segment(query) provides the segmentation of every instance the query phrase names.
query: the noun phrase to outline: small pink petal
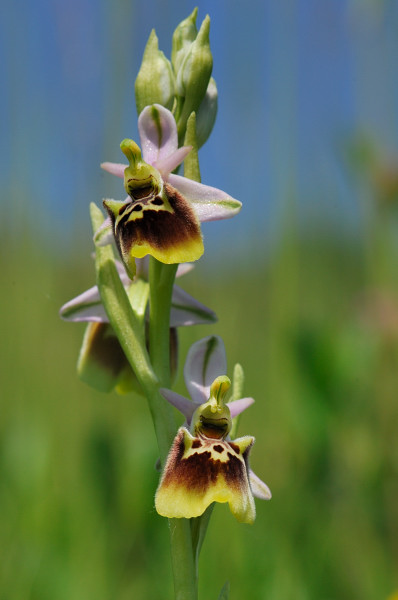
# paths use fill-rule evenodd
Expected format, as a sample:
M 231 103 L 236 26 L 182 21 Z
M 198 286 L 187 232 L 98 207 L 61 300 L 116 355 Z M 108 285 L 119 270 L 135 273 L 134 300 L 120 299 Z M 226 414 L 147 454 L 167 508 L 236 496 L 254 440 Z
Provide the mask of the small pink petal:
M 160 388 L 160 392 L 163 397 L 178 410 L 185 416 L 187 423 L 190 423 L 193 414 L 197 407 L 193 402 L 182 396 L 168 389 L 164 388 Z
M 195 266 L 193 263 L 180 263 L 178 266 L 177 270 L 176 277 L 180 277 L 183 276 L 193 270 Z
M 233 418 L 240 414 L 241 413 L 254 403 L 254 399 L 252 398 L 243 398 L 231 402 L 227 404 L 229 408 L 231 413 L 231 417 Z
M 164 179 L 168 179 L 168 175 L 182 163 L 191 150 L 193 146 L 183 146 L 167 157 L 156 161 L 153 165 L 161 174 Z
M 121 178 L 124 178 L 124 171 L 128 165 L 124 164 L 108 162 L 105 162 L 100 165 L 102 169 L 108 172 Z
M 249 477 L 250 485 L 253 495 L 260 499 L 266 500 L 270 500 L 272 498 L 272 494 L 268 486 L 249 468 Z

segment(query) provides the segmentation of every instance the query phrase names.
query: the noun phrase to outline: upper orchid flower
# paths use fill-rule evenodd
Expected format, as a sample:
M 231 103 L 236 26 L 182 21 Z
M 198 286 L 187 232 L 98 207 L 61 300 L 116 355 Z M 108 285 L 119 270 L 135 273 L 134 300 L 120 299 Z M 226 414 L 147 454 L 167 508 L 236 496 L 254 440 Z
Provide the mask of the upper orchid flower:
M 144 108 L 139 117 L 138 124 L 142 152 L 136 143 L 131 140 L 124 140 L 121 144 L 121 149 L 129 161 L 129 165 L 105 162 L 101 165 L 103 169 L 124 179 L 125 189 L 129 197 L 124 201 L 104 200 L 104 205 L 108 212 L 110 218 L 96 235 L 96 243 L 108 243 L 110 227 L 115 238 L 118 249 L 129 273 L 134 273 L 134 259 L 150 254 L 160 261 L 167 264 L 196 261 L 204 252 L 200 222 L 223 219 L 231 217 L 240 211 L 241 203 L 219 189 L 213 188 L 172 173 L 182 162 L 190 151 L 191 147 L 178 147 L 178 139 L 176 122 L 171 112 L 158 104 Z
M 94 286 L 62 306 L 59 313 L 63 319 L 76 322 L 88 322 L 78 362 L 78 372 L 81 379 L 98 390 L 109 392 L 115 388 L 118 392 L 123 393 L 134 390 L 140 392 L 140 387 L 111 326 L 100 297 L 98 287 Z M 199 324 L 214 323 L 217 319 L 215 313 L 190 295 L 178 286 L 174 284 L 173 289 L 170 316 L 170 347 L 171 371 L 175 371 L 177 359 L 177 327 Z M 148 271 L 148 259 L 137 259 L 137 272 L 133 281 L 128 277 L 122 264 L 116 260 L 116 266 L 134 311 L 141 320 L 145 318 L 149 294 Z M 177 278 L 192 270 L 193 265 L 187 263 L 178 267 Z
M 230 386 L 230 380 L 225 376 L 226 368 L 225 350 L 222 340 L 217 336 L 210 336 L 194 344 L 189 351 L 184 370 L 185 381 L 193 402 L 169 390 L 161 389 L 162 395 L 186 416 L 186 425 L 180 428 L 171 448 L 157 492 L 155 502 L 156 508 L 160 514 L 171 518 L 200 516 L 212 502 L 228 502 L 233 513 L 239 521 L 252 523 L 255 517 L 254 495 L 262 499 L 271 499 L 271 493 L 267 485 L 263 482 L 249 469 L 248 462 L 249 451 L 255 440 L 250 435 L 231 441 L 229 436 L 232 426 L 232 419 L 255 401 L 251 398 L 245 398 L 225 403 L 225 398 Z

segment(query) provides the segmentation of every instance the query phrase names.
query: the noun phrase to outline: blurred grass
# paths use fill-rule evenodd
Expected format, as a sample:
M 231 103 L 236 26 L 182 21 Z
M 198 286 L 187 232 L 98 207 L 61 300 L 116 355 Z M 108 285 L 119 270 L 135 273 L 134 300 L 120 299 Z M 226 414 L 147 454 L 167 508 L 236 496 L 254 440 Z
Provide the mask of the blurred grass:
M 258 517 L 253 527 L 236 523 L 225 505 L 216 507 L 202 552 L 200 568 L 200 590 L 203 600 L 216 597 L 227 578 L 231 583 L 231 599 L 370 600 L 386 597 L 398 588 L 398 432 L 398 289 L 397 250 L 393 234 L 383 237 L 383 221 L 379 221 L 364 239 L 350 240 L 320 232 L 313 238 L 286 230 L 268 258 L 225 273 L 201 264 L 181 284 L 218 313 L 220 321 L 216 326 L 180 329 L 181 353 L 178 389 L 185 394 L 181 373 L 185 352 L 193 341 L 212 332 L 222 336 L 226 344 L 230 374 L 236 361 L 244 366 L 246 377 L 245 395 L 253 395 L 257 402 L 241 419 L 240 434 L 254 434 L 257 440 L 252 453 L 252 467 L 270 486 L 274 496 L 270 503 L 257 502 Z M 1 355 L 0 486 L 0 600 L 88 600 L 172 598 L 167 523 L 154 511 L 153 498 L 159 476 L 154 468 L 158 453 L 148 410 L 140 397 L 97 394 L 78 380 L 74 369 L 85 325 L 64 323 L 57 317 L 60 305 L 95 282 L 89 255 L 74 248 L 62 260 L 23 231 L 17 236 L 2 235 L 1 268 L 3 283 L 1 297 L 2 332 Z

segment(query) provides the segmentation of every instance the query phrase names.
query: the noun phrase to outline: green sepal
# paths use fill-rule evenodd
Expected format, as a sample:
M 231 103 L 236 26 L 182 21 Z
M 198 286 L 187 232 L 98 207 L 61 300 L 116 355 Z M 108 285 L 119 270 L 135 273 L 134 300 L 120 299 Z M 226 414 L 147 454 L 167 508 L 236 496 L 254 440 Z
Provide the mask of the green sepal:
M 170 110 L 173 108 L 175 97 L 175 81 L 173 72 L 170 61 L 166 58 L 163 52 L 158 49 L 158 39 L 154 30 L 152 30 L 145 49 L 140 69 L 135 82 L 135 91 L 137 114 L 139 115 L 146 106 L 154 104 L 159 104 Z

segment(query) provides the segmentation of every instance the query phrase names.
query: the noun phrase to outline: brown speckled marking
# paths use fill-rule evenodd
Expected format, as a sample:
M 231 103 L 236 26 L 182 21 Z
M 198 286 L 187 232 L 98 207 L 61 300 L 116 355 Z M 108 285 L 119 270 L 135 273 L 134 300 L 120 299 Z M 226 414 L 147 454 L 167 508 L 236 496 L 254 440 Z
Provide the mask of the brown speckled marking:
M 122 215 L 126 210 L 126 209 L 130 207 L 130 203 L 128 202 L 125 203 L 125 204 L 120 207 L 119 211 L 119 215 Z
M 202 447 L 202 444 L 200 440 L 199 439 L 195 439 L 192 444 L 192 448 L 196 449 Z
M 168 459 L 162 482 L 162 485 L 166 487 L 174 484 L 182 485 L 191 492 L 200 494 L 204 494 L 210 486 L 215 484 L 220 474 L 224 477 L 228 486 L 240 490 L 245 483 L 247 478 L 245 463 L 241 459 L 229 452 L 228 451 L 229 460 L 224 462 L 212 458 L 210 450 L 199 453 L 192 454 L 186 458 L 183 458 L 185 450 L 184 433 L 183 427 L 179 431 L 176 437 Z
M 224 447 L 221 445 L 217 444 L 213 446 L 213 450 L 221 454 L 222 453 L 224 452 Z

